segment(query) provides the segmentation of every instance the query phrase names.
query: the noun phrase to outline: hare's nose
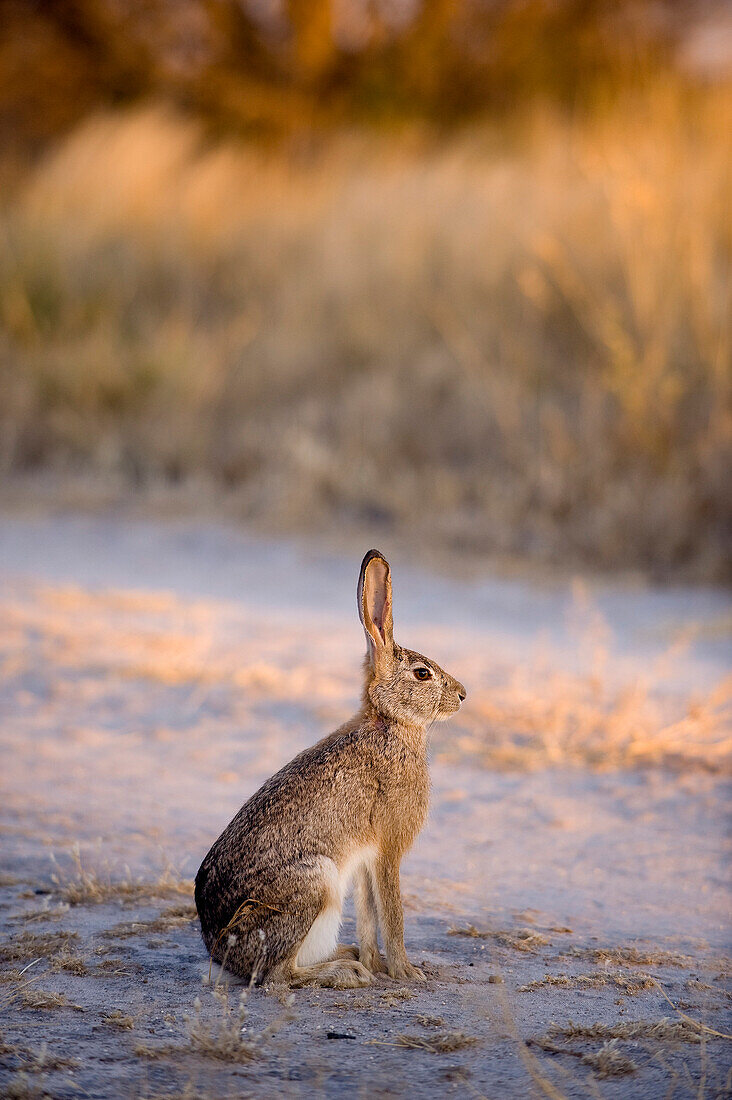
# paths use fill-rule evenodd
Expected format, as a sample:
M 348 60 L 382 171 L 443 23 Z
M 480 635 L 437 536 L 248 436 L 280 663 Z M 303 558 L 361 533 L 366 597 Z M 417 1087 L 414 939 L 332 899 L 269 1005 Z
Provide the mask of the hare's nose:
M 461 702 L 465 700 L 467 692 L 465 688 L 462 684 L 458 683 L 456 684 L 457 692 L 458 696 Z

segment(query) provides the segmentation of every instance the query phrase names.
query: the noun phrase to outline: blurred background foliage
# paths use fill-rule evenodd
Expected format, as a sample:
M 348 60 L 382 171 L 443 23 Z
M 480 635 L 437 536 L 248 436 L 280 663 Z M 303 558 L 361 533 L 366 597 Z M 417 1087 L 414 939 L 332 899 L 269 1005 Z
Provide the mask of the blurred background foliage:
M 4 0 L 0 50 L 0 107 L 4 142 L 44 143 L 101 106 L 121 107 L 154 96 L 205 119 L 211 130 L 270 139 L 314 127 L 420 120 L 449 129 L 481 115 L 511 112 L 540 97 L 567 108 L 585 110 L 621 86 L 642 84 L 673 62 L 699 6 L 639 0 L 303 0 L 80 0 Z
M 0 387 L 0 467 L 4 480 L 53 475 L 59 484 L 83 477 L 144 493 L 161 486 L 217 502 L 267 529 L 380 531 L 446 551 L 711 579 L 729 578 L 732 303 L 730 22 L 725 4 L 613 0 L 2 0 L 0 21 Z

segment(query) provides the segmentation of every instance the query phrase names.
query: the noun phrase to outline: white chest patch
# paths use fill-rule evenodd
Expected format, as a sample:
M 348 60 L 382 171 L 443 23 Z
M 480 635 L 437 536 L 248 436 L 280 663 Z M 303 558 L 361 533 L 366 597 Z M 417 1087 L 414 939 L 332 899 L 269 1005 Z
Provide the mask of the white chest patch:
M 297 958 L 297 966 L 311 966 L 331 958 L 337 945 L 342 916 L 343 903 L 354 875 L 358 868 L 372 861 L 376 853 L 375 847 L 368 847 L 352 852 L 339 868 L 331 859 L 323 860 L 323 871 L 331 901 L 317 916 L 300 947 Z

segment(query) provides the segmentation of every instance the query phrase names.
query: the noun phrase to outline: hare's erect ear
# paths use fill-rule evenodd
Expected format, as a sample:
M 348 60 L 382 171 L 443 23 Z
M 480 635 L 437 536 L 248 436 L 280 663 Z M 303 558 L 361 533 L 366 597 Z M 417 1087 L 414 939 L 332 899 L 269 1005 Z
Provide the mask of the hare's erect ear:
M 365 555 L 361 567 L 357 591 L 359 615 L 370 646 L 375 652 L 386 646 L 391 646 L 393 641 L 392 599 L 390 568 L 388 562 L 378 550 L 372 549 Z

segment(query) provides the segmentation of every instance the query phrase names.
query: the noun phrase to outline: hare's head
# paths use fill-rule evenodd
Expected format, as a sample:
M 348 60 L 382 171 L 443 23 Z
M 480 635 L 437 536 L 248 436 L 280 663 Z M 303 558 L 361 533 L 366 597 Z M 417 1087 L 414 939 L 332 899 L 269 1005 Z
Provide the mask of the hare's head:
M 445 719 L 458 710 L 466 695 L 465 688 L 431 659 L 400 646 L 393 639 L 392 594 L 389 562 L 376 550 L 370 550 L 362 561 L 357 592 L 359 615 L 366 634 L 368 648 L 366 667 L 366 697 L 379 713 L 391 720 L 407 724 L 424 726 L 433 721 Z

